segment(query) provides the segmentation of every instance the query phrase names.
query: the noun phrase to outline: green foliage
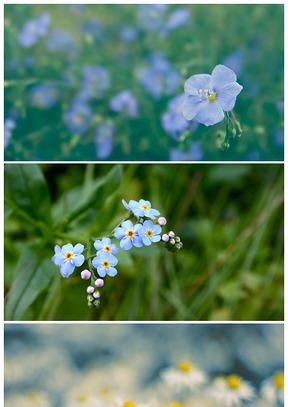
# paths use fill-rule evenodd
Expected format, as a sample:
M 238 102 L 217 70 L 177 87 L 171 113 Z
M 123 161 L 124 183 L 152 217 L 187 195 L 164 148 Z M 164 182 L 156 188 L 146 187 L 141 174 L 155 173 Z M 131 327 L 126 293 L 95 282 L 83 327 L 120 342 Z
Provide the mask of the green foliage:
M 236 320 L 283 320 L 284 293 L 283 288 L 284 263 L 283 258 L 283 164 L 262 165 L 236 164 L 216 165 L 137 164 L 61 165 L 26 165 L 6 164 L 5 169 L 5 203 L 7 199 L 5 227 L 5 266 L 6 320 Z M 120 201 L 124 200 L 147 198 L 169 222 L 163 231 L 174 230 L 184 243 L 183 248 L 176 254 L 168 253 L 163 243 L 119 252 L 118 275 L 113 278 L 105 276 L 105 285 L 101 290 L 101 304 L 97 310 L 89 310 L 86 303 L 86 282 L 80 279 L 80 271 L 88 267 L 86 262 L 67 279 L 61 277 L 59 270 L 51 261 L 54 245 L 86 243 L 88 238 L 107 235 L 127 213 Z

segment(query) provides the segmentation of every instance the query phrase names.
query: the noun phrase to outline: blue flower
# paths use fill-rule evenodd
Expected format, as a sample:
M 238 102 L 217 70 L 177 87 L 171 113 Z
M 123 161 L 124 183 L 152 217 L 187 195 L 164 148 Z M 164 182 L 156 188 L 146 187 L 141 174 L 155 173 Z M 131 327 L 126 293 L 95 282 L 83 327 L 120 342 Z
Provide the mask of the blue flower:
M 113 138 L 114 126 L 112 123 L 108 122 L 103 122 L 97 127 L 95 139 L 95 144 L 96 154 L 98 158 L 103 159 L 109 157 L 113 149 Z
M 193 142 L 189 150 L 184 152 L 184 151 L 177 149 L 172 149 L 170 152 L 170 161 L 201 161 L 203 158 L 203 154 L 202 150 L 201 145 L 200 143 L 196 141 L 197 142 Z
M 167 28 L 171 30 L 174 29 L 175 29 L 183 25 L 187 24 L 191 16 L 191 13 L 189 9 L 185 8 L 176 8 L 171 14 L 167 22 Z
M 182 107 L 184 117 L 188 120 L 195 118 L 198 122 L 207 126 L 213 125 L 220 122 L 224 119 L 224 111 L 231 111 L 234 107 L 237 95 L 242 91 L 243 87 L 236 82 L 237 78 L 236 74 L 230 69 L 223 65 L 217 65 L 213 70 L 212 75 L 204 74 L 196 75 L 192 76 L 185 82 L 184 89 L 187 95 Z
M 138 232 L 138 231 L 142 226 L 141 224 L 137 224 L 133 227 L 133 223 L 129 220 L 122 222 L 121 227 L 116 227 L 114 234 L 115 237 L 120 240 L 120 247 L 125 250 L 130 250 L 134 244 L 135 247 L 142 247 L 143 243 L 141 238 L 139 237 Z
M 101 240 L 97 240 L 94 242 L 94 246 L 97 251 L 105 251 L 108 253 L 114 254 L 118 253 L 119 249 L 115 244 L 111 244 L 111 240 L 108 238 L 105 237 L 100 241 Z
M 60 95 L 59 89 L 54 85 L 52 84 L 40 84 L 35 86 L 31 89 L 29 94 L 31 105 L 36 107 L 40 109 L 47 109 L 53 107 L 59 99 Z
M 12 135 L 12 130 L 14 130 L 16 126 L 16 122 L 10 118 L 6 118 L 4 122 L 4 149 L 8 146 L 10 139 Z
M 71 53 L 74 47 L 75 50 L 75 45 L 74 40 L 71 36 L 67 31 L 58 29 L 54 29 L 49 35 L 49 36 L 46 41 L 46 49 L 51 52 L 64 52 Z
M 52 258 L 52 260 L 56 266 L 60 267 L 60 272 L 62 276 L 66 278 L 70 276 L 73 272 L 75 267 L 79 267 L 83 264 L 85 259 L 82 253 L 84 249 L 83 245 L 79 243 L 74 246 L 70 243 L 63 246 L 62 249 L 57 245 L 54 248 L 55 254 Z
M 22 29 L 18 36 L 18 42 L 21 47 L 26 48 L 30 47 L 38 42 L 38 39 L 46 34 L 48 30 L 50 23 L 50 15 L 47 13 L 43 13 L 36 19 L 27 21 L 22 28 Z
M 129 90 L 125 90 L 118 93 L 114 96 L 111 98 L 109 106 L 110 106 L 110 109 L 116 112 L 125 112 L 132 117 L 134 117 L 138 116 L 138 103 L 136 99 Z
M 153 241 L 154 242 L 157 242 L 161 240 L 161 238 L 160 234 L 162 230 L 160 226 L 158 225 L 154 225 L 152 221 L 148 220 L 146 220 L 143 224 L 141 228 L 138 232 L 140 237 L 142 238 L 143 243 L 147 246 L 151 245 Z
M 182 110 L 182 105 L 187 95 L 183 94 L 177 96 L 170 100 L 168 107 L 168 111 L 162 115 L 161 119 L 162 125 L 166 132 L 171 135 L 174 139 L 178 140 L 179 136 L 189 127 L 190 123 L 183 117 Z
M 109 253 L 105 251 L 98 251 L 96 257 L 92 260 L 92 264 L 97 270 L 98 275 L 102 278 L 105 277 L 106 274 L 112 277 L 116 275 L 118 270 L 114 269 L 118 262 L 117 258 L 110 253 Z
M 85 66 L 83 70 L 84 74 L 82 84 L 87 94 L 87 98 L 92 99 L 99 99 L 103 97 L 104 91 L 110 87 L 110 75 L 106 68 L 99 65 L 97 66 Z
M 137 40 L 138 36 L 139 36 L 138 32 L 135 28 L 128 26 L 124 26 L 121 30 L 119 34 L 119 38 L 124 42 L 129 43 L 134 41 Z
M 131 210 L 136 217 L 145 217 L 143 216 L 153 219 L 155 219 L 155 217 L 160 215 L 160 213 L 158 210 L 154 209 L 151 208 L 151 203 L 142 199 L 138 202 L 134 200 L 130 200 L 128 205 L 123 198 L 122 199 L 122 202 L 124 206 L 127 210 Z
M 64 120 L 68 129 L 72 132 L 74 132 L 81 135 L 85 133 L 88 129 L 90 125 L 92 118 L 93 113 L 91 107 L 87 104 L 75 101 L 72 105 L 64 114 Z

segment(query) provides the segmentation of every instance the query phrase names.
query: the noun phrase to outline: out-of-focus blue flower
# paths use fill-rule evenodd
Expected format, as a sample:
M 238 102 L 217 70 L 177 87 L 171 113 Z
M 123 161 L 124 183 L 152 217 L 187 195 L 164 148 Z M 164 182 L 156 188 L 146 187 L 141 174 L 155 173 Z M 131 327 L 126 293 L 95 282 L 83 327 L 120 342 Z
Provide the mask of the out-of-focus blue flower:
M 175 29 L 188 23 L 189 19 L 190 21 L 191 14 L 190 10 L 186 8 L 176 8 L 171 14 L 167 22 L 167 25 L 168 29 Z
M 114 277 L 117 273 L 117 271 L 115 267 L 118 263 L 118 259 L 110 253 L 108 253 L 105 251 L 98 251 L 96 257 L 92 260 L 92 264 L 97 270 L 98 275 L 102 278 L 105 277 L 106 274 L 110 276 L 110 277 Z
M 166 132 L 172 136 L 176 141 L 182 133 L 189 127 L 190 123 L 183 117 L 182 110 L 182 105 L 187 95 L 183 94 L 175 97 L 169 102 L 168 107 L 168 111 L 162 115 L 161 120 L 162 125 Z
M 137 30 L 134 27 L 126 26 L 122 28 L 119 34 L 121 41 L 128 43 L 132 42 L 136 40 L 137 40 L 139 35 Z
M 75 13 L 76 14 L 83 14 L 85 11 L 86 5 L 82 4 L 69 4 L 64 6 L 69 9 L 67 10 L 71 10 L 70 11 Z
M 116 112 L 125 112 L 132 117 L 137 117 L 139 113 L 138 110 L 138 103 L 136 99 L 129 90 L 125 90 L 118 93 L 114 96 L 111 98 L 109 106 L 110 106 L 110 109 Z
M 120 247 L 125 250 L 130 250 L 134 244 L 135 247 L 142 247 L 143 243 L 141 238 L 138 233 L 139 229 L 143 226 L 141 224 L 137 224 L 134 226 L 132 222 L 129 220 L 122 222 L 121 227 L 116 227 L 114 234 L 115 237 L 120 240 Z
M 60 95 L 59 88 L 52 84 L 40 84 L 35 86 L 30 90 L 29 97 L 31 105 L 36 107 L 40 109 L 48 109 L 52 107 L 56 104 L 59 99 Z
M 49 35 L 47 38 L 46 43 L 46 49 L 51 52 L 66 52 L 70 55 L 74 49 L 75 51 L 75 43 L 73 38 L 67 31 L 60 29 L 54 29 Z
M 284 114 L 284 100 L 280 100 L 282 101 L 277 102 L 277 108 L 280 113 Z
M 154 225 L 152 221 L 148 220 L 146 220 L 143 224 L 141 228 L 138 232 L 139 235 L 142 239 L 143 243 L 147 246 L 151 245 L 153 241 L 154 242 L 158 242 L 162 239 L 161 238 L 160 234 L 162 229 L 159 225 Z
M 241 74 L 243 70 L 244 60 L 244 55 L 242 51 L 240 50 L 236 50 L 236 51 L 226 57 L 223 61 L 223 65 L 227 66 L 229 68 L 233 71 L 238 75 L 240 75 Z
M 272 129 L 270 133 L 270 138 L 275 146 L 279 148 L 283 148 L 284 146 L 284 129 L 278 128 L 280 127 L 276 127 Z
M 4 122 L 4 149 L 8 146 L 10 139 L 12 135 L 12 129 L 13 131 L 16 127 L 16 122 L 10 118 L 6 118 Z
M 95 139 L 95 144 L 96 154 L 98 158 L 103 159 L 109 157 L 113 149 L 113 140 L 114 126 L 112 123 L 108 122 L 103 122 L 97 127 Z
M 91 108 L 88 104 L 78 102 L 74 102 L 70 108 L 65 112 L 64 116 L 64 120 L 68 129 L 72 132 L 74 132 L 82 135 L 87 131 L 90 125 L 93 113 Z
M 108 238 L 104 237 L 100 242 L 100 240 L 96 240 L 94 243 L 94 246 L 97 251 L 105 251 L 108 253 L 114 254 L 118 253 L 119 249 L 115 244 L 111 244 L 111 240 Z
M 151 208 L 151 203 L 142 199 L 138 202 L 134 200 L 130 200 L 128 205 L 124 199 L 122 199 L 122 202 L 124 206 L 127 210 L 131 210 L 136 217 L 147 217 L 153 219 L 154 219 L 161 214 L 158 210 L 154 209 Z
M 50 15 L 47 13 L 43 13 L 36 19 L 27 21 L 22 28 L 22 29 L 18 36 L 18 42 L 21 47 L 26 48 L 30 47 L 38 42 L 38 39 L 43 36 L 46 35 L 50 24 Z
M 104 91 L 110 87 L 110 75 L 106 68 L 99 66 L 85 66 L 83 70 L 83 77 L 82 84 L 83 88 L 76 97 L 78 100 L 87 101 L 93 99 L 100 99 L 104 96 Z
M 237 95 L 242 91 L 243 87 L 236 82 L 237 78 L 236 74 L 230 69 L 223 65 L 217 65 L 214 69 L 211 76 L 207 74 L 193 75 L 185 82 L 184 89 L 187 95 L 183 103 L 183 115 L 188 120 L 195 118 L 198 122 L 207 126 L 213 125 L 220 122 L 224 119 L 224 111 L 231 111 L 235 105 Z
M 82 22 L 79 27 L 79 30 L 82 34 L 90 36 L 95 40 L 95 39 L 100 40 L 102 37 L 102 26 L 99 20 L 97 19 L 90 19 L 90 20 Z
M 171 66 L 170 62 L 165 59 L 161 53 L 153 53 L 148 59 L 149 66 L 140 68 L 136 73 L 138 79 L 152 97 L 156 100 L 160 98 L 164 95 L 170 95 L 175 92 L 179 84 L 180 80 L 180 75 L 178 71 L 174 70 Z
M 189 150 L 184 152 L 184 151 L 177 149 L 172 149 L 170 152 L 170 161 L 201 161 L 203 158 L 203 154 L 201 146 L 202 145 L 198 142 L 193 142 Z
M 54 248 L 55 254 L 52 258 L 52 260 L 56 266 L 60 267 L 60 272 L 62 276 L 66 278 L 70 276 L 74 272 L 75 267 L 80 267 L 84 263 L 85 259 L 82 253 L 84 249 L 83 245 L 79 243 L 74 246 L 70 243 L 63 246 L 62 249 L 57 245 Z

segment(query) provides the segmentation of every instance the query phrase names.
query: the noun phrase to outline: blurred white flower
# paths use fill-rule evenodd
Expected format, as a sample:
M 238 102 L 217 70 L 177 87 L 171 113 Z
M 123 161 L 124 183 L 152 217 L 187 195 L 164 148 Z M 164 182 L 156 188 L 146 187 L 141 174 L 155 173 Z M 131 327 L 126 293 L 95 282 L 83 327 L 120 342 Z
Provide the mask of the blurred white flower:
M 13 407 L 17 406 L 26 407 L 52 407 L 52 403 L 48 400 L 48 396 L 46 394 L 38 392 L 34 391 L 36 392 L 32 392 L 22 395 L 24 394 L 18 395 L 14 395 L 10 397 L 5 398 L 5 407 Z
M 216 377 L 213 381 L 208 391 L 208 395 L 214 400 L 216 404 L 222 407 L 230 407 L 239 406 L 242 401 L 249 401 L 254 398 L 255 393 L 253 387 L 249 383 L 245 381 L 237 375 L 233 375 L 226 377 Z
M 197 388 L 203 385 L 207 382 L 207 377 L 204 372 L 188 361 L 183 361 L 179 363 L 177 368 L 173 367 L 164 370 L 161 374 L 162 379 L 167 385 L 176 388 L 178 391 L 184 388 L 188 388 L 192 390 Z
M 275 404 L 278 402 L 282 405 L 284 405 L 284 372 L 280 371 L 274 374 L 274 375 L 263 381 L 262 386 L 261 384 L 260 394 L 263 399 Z

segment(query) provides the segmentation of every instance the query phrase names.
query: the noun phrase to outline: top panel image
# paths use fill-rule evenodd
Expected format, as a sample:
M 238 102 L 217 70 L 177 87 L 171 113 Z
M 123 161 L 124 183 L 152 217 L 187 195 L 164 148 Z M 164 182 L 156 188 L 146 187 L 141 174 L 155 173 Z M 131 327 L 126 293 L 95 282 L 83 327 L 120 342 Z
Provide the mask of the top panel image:
M 5 161 L 97 161 L 101 160 L 122 161 L 282 161 L 284 156 L 284 5 L 164 5 L 75 5 L 17 5 L 5 5 L 5 120 L 4 129 Z

